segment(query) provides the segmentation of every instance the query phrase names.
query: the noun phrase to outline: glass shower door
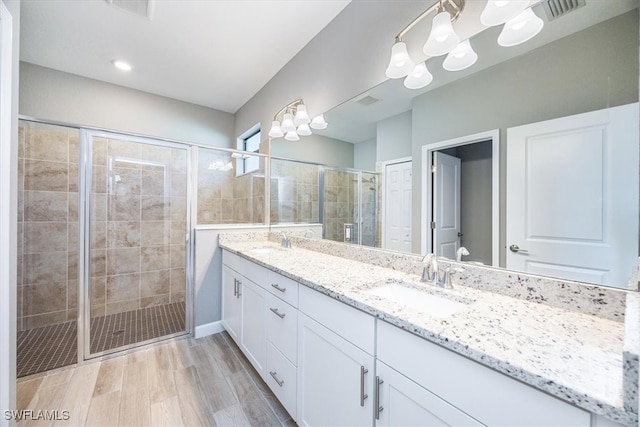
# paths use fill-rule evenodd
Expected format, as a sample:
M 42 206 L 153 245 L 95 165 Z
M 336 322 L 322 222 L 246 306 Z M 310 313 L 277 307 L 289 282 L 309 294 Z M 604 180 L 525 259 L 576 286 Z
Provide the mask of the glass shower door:
M 87 267 L 85 289 L 84 353 L 89 358 L 165 337 L 178 335 L 186 332 L 186 259 L 188 228 L 188 151 L 184 146 L 106 133 L 87 132 L 86 156 L 92 160 L 85 171 L 86 181 L 84 192 L 86 204 L 85 253 Z

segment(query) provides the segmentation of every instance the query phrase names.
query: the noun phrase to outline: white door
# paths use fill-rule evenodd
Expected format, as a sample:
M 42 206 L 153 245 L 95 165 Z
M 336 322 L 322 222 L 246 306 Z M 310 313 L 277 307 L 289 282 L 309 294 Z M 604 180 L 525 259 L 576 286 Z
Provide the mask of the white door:
M 378 360 L 376 365 L 377 375 L 381 381 L 378 398 L 379 409 L 376 413 L 376 426 L 431 426 L 436 427 L 443 426 L 484 426 L 482 424 L 439 397 Z
M 507 268 L 596 284 L 625 285 L 635 264 L 638 251 L 639 185 L 638 103 L 507 129 Z
M 456 260 L 456 252 L 459 248 L 460 236 L 460 181 L 461 159 L 439 152 L 434 152 L 433 165 L 435 166 L 433 174 L 433 220 L 435 224 L 433 228 L 433 252 L 437 255 Z
M 356 346 L 300 312 L 299 316 L 298 347 L 298 398 L 297 423 L 301 426 L 373 426 L 373 402 L 374 358 Z
M 267 304 L 266 299 L 267 291 L 251 281 L 247 279 L 242 279 L 241 292 L 242 308 L 241 312 L 242 326 L 242 330 L 240 342 L 240 347 L 251 363 L 259 374 L 264 377 L 265 371 L 267 343 L 266 320 Z
M 240 342 L 240 322 L 241 306 L 238 294 L 239 286 L 235 272 L 225 265 L 223 265 L 222 274 L 222 323 L 226 330 L 238 345 Z
M 386 165 L 384 173 L 385 196 L 384 201 L 385 205 L 384 244 L 385 249 L 395 250 L 405 252 L 412 252 L 411 221 L 412 197 L 412 161 L 397 163 Z

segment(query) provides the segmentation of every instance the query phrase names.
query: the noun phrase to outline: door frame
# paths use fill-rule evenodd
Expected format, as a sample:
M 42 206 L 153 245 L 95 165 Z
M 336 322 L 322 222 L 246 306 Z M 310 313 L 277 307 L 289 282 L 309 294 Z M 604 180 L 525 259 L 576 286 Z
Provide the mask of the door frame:
M 414 160 L 409 155 L 408 157 L 404 157 L 380 162 L 380 171 L 381 183 L 380 190 L 382 201 L 382 205 L 380 208 L 381 215 L 380 216 L 381 228 L 380 247 L 385 250 L 386 234 L 386 218 L 387 220 L 386 211 L 386 192 L 387 184 L 386 182 L 387 178 L 386 167 L 395 164 L 411 162 Z M 413 196 L 412 198 L 412 205 L 413 203 Z
M 14 94 L 13 89 L 14 77 L 13 73 L 14 53 L 13 49 L 14 35 L 14 24 L 12 15 L 4 3 L 0 0 L 0 91 L 1 95 L 0 100 L 0 207 L 0 235 L 4 236 L 0 244 L 0 376 L 9 380 L 0 383 L 0 408 L 11 409 L 15 407 L 16 395 L 16 324 L 17 314 L 16 310 L 17 290 L 16 284 L 17 210 L 17 194 L 16 177 L 17 157 L 14 136 L 17 128 L 14 122 Z M 0 425 L 10 425 L 12 422 L 3 418 Z
M 138 347 L 186 335 L 194 335 L 193 267 L 193 260 L 195 231 L 192 226 L 193 209 L 192 153 L 193 147 L 187 144 L 148 137 L 135 136 L 114 131 L 96 130 L 80 128 L 80 152 L 79 219 L 79 225 L 78 252 L 80 256 L 78 267 L 78 330 L 77 340 L 79 364 L 94 359 L 98 359 L 111 354 L 118 353 Z M 93 168 L 92 157 L 92 138 L 105 138 L 162 147 L 185 150 L 186 156 L 187 177 L 186 210 L 185 219 L 186 225 L 185 234 L 187 241 L 185 247 L 185 330 L 180 332 L 122 346 L 96 353 L 91 353 L 90 345 L 91 341 L 91 276 L 90 272 L 91 260 L 91 248 L 92 174 Z
M 422 173 L 421 180 L 421 253 L 425 254 L 433 252 L 430 225 L 433 220 L 433 206 L 431 189 L 433 180 L 430 166 L 430 160 L 433 152 L 448 148 L 473 144 L 490 140 L 492 147 L 492 265 L 496 268 L 499 264 L 499 252 L 500 244 L 499 240 L 500 224 L 500 155 L 499 151 L 500 141 L 500 129 L 491 130 L 425 145 L 421 146 L 421 169 Z

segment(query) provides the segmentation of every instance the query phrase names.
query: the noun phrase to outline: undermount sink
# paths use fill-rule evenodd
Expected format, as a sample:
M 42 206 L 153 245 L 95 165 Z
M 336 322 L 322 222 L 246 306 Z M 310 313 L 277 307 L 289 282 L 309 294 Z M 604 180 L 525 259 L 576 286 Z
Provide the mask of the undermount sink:
M 428 290 L 419 285 L 401 281 L 385 281 L 365 291 L 367 294 L 377 296 L 426 314 L 437 317 L 447 317 L 457 313 L 467 308 L 472 301 L 471 300 L 462 302 L 462 299 L 455 300 L 445 296 L 436 295 Z

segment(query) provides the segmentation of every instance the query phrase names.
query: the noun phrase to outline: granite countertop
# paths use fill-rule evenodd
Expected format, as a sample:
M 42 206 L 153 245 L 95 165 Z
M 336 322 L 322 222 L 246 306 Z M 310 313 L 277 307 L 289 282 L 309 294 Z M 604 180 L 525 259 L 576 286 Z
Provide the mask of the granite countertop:
M 286 249 L 271 241 L 225 241 L 221 239 L 221 247 L 385 321 L 589 411 L 627 425 L 637 425 L 638 417 L 635 411 L 625 411 L 626 393 L 623 381 L 623 354 L 625 343 L 625 323 L 592 315 L 567 310 L 456 284 L 453 289 L 442 289 L 429 284 L 420 283 L 416 275 L 300 248 Z M 436 316 L 374 294 L 367 291 L 387 283 L 399 283 L 425 290 L 430 294 L 466 304 L 462 310 L 450 315 Z

